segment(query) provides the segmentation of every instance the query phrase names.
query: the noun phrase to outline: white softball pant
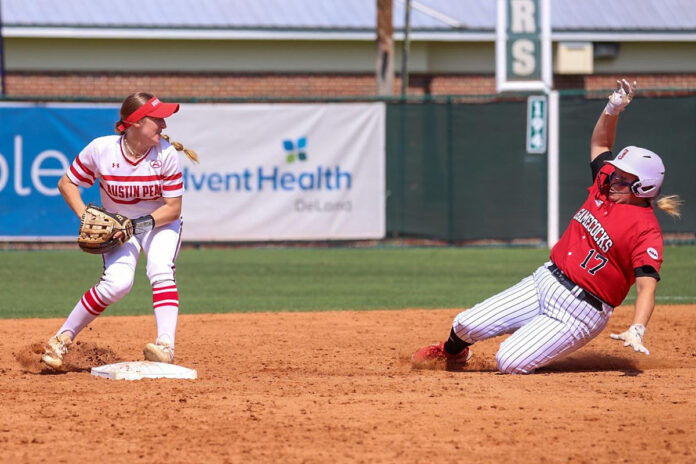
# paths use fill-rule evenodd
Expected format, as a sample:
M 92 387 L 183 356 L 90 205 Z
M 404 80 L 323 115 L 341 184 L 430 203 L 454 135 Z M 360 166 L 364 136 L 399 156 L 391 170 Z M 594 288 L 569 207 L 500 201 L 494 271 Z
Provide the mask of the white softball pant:
M 69 332 L 73 338 L 110 305 L 115 303 L 125 296 L 132 287 L 139 254 L 142 249 L 147 259 L 146 272 L 153 288 L 153 305 L 157 323 L 158 337 L 167 336 L 169 343 L 173 346 L 178 312 L 178 294 L 175 281 L 175 263 L 181 243 L 181 219 L 167 225 L 156 228 L 146 233 L 131 237 L 128 242 L 103 255 L 104 270 L 99 282 L 85 293 L 75 306 L 58 333 Z
M 514 333 L 501 344 L 496 357 L 498 369 L 504 373 L 527 374 L 575 351 L 585 345 L 605 328 L 613 308 L 604 302 L 602 312 L 580 297 L 583 288 L 576 286 L 571 290 L 562 285 L 547 268 L 553 263 L 548 262 L 516 285 L 480 303 L 456 316 L 453 323 L 454 333 L 469 344 L 503 334 Z
M 153 287 L 162 282 L 174 282 L 175 262 L 181 245 L 181 220 L 176 220 L 169 224 L 155 228 L 147 233 L 131 237 L 129 241 L 114 250 L 103 255 L 104 263 L 104 272 L 100 281 L 95 288 L 96 292 L 103 298 L 105 303 L 110 304 L 116 303 L 128 293 L 132 287 L 140 251 L 143 250 L 147 260 L 146 273 Z

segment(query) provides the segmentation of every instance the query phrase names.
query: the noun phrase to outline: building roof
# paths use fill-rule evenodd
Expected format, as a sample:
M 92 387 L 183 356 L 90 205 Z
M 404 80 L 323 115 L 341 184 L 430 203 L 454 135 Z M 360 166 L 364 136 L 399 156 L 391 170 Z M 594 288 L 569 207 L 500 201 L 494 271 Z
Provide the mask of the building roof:
M 121 37 L 195 38 L 322 39 L 375 40 L 376 0 L 118 0 L 0 0 L 4 35 L 10 37 Z M 553 39 L 573 38 L 589 40 L 602 40 L 617 36 L 635 40 L 696 40 L 696 0 L 550 0 Z M 497 0 L 412 0 L 410 26 L 412 40 L 494 40 Z M 396 39 L 403 36 L 405 0 L 392 0 Z

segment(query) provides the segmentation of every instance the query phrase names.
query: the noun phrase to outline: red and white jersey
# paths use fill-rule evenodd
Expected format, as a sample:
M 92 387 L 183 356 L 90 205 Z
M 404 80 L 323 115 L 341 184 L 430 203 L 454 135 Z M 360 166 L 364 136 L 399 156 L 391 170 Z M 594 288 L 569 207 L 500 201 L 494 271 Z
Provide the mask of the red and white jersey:
M 578 212 L 574 216 L 564 234 L 552 250 L 551 259 L 573 282 L 613 306 L 621 304 L 635 280 L 635 269 L 644 266 L 651 266 L 658 273 L 662 262 L 663 242 L 661 230 L 652 208 L 611 202 L 600 192 L 599 184 L 602 179 L 614 172 L 614 166 L 606 164 L 601 169 L 593 186 L 589 188 L 589 196 Z
M 91 187 L 98 178 L 101 192 L 101 203 L 107 211 L 121 214 L 130 218 L 134 218 L 150 214 L 165 203 L 163 198 L 182 196 L 184 191 L 181 164 L 176 150 L 165 140 L 161 139 L 159 145 L 150 149 L 147 154 L 136 162 L 126 159 L 122 136 L 114 135 L 96 138 L 85 147 L 75 159 L 66 174 L 73 183 L 86 188 Z

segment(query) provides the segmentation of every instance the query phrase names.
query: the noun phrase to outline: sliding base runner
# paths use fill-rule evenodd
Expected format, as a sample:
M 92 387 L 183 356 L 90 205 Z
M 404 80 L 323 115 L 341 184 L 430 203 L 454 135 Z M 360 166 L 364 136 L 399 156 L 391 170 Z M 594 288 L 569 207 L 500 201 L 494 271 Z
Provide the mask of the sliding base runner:
M 447 341 L 421 348 L 411 357 L 416 368 L 439 362 L 448 366 L 456 360 L 460 365 L 468 359 L 470 346 L 479 341 L 506 334 L 512 334 L 501 344 L 496 356 L 498 369 L 504 373 L 527 374 L 579 349 L 603 331 L 614 308 L 623 302 L 630 288 L 635 284 L 636 298 L 633 320 L 627 331 L 610 335 L 640 353 L 650 354 L 643 343 L 646 327 L 654 309 L 656 291 L 662 259 L 663 236 L 653 208 L 656 207 L 673 216 L 679 216 L 680 199 L 675 195 L 659 197 L 666 169 L 660 157 L 650 150 L 633 146 L 624 147 L 614 159 L 611 154 L 619 115 L 631 101 L 636 87 L 624 79 L 618 82 L 595 126 L 590 142 L 590 166 L 593 182 L 588 189 L 588 196 L 551 252 L 550 260 L 516 285 L 493 296 L 456 316 Z

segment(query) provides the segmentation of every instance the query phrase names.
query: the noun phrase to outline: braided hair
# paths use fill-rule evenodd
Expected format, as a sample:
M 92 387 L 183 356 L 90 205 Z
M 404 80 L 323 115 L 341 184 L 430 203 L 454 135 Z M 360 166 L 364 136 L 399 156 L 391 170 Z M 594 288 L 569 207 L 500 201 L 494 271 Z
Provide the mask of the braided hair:
M 170 140 L 169 136 L 165 134 L 160 134 L 160 136 L 166 140 L 178 151 L 183 151 L 190 160 L 198 164 L 199 160 L 197 153 L 190 149 L 186 148 L 179 142 Z

